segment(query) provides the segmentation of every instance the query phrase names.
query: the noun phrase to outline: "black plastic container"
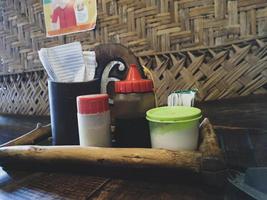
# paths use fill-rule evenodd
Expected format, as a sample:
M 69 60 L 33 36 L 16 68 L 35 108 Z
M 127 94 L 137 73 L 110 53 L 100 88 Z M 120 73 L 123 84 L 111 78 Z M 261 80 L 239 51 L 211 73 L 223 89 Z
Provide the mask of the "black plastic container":
M 53 145 L 78 145 L 79 143 L 78 124 L 77 120 L 77 116 L 76 97 L 81 95 L 94 94 L 100 93 L 100 83 L 99 79 L 95 79 L 88 82 L 78 82 L 68 83 L 48 81 L 49 102 L 50 108 L 50 112 L 52 133 Z

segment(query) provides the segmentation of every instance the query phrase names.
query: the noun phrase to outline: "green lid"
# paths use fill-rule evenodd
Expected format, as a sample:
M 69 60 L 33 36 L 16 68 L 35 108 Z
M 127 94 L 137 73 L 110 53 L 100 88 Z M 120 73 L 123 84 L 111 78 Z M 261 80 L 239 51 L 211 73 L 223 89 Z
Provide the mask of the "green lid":
M 184 122 L 193 121 L 201 118 L 202 117 L 200 109 L 194 107 L 180 106 L 167 106 L 163 107 L 160 107 L 152 109 L 146 112 L 147 117 L 146 117 L 149 121 L 158 122 L 167 122 L 171 123 L 176 122 Z

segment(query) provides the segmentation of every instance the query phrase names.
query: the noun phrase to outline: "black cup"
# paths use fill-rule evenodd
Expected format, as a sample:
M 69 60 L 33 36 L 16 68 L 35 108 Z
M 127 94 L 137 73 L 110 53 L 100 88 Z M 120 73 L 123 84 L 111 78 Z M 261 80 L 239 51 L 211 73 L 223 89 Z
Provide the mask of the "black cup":
M 50 108 L 50 113 L 52 133 L 53 145 L 79 145 L 79 138 L 78 129 L 77 114 L 76 97 L 82 95 L 92 94 L 96 94 L 100 93 L 100 83 L 99 79 L 95 79 L 88 82 L 78 82 L 68 83 L 48 81 L 49 102 Z

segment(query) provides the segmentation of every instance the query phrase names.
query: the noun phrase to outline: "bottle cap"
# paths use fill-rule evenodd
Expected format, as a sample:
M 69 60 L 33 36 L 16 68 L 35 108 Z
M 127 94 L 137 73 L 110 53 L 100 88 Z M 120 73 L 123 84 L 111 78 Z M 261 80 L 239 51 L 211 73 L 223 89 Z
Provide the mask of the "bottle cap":
M 152 80 L 146 79 L 142 79 L 142 78 L 139 71 L 138 70 L 136 65 L 135 64 L 131 64 L 129 68 L 127 76 L 125 80 L 115 82 L 115 93 L 135 93 L 152 92 L 153 90 L 153 84 Z
M 108 95 L 106 94 L 97 94 L 93 95 L 85 95 L 79 96 L 76 98 L 77 104 L 77 110 L 79 114 L 94 114 L 104 112 L 108 110 L 109 110 L 108 97 Z
M 164 107 L 153 108 L 146 112 L 147 117 L 147 120 L 154 122 L 163 123 L 178 123 L 189 122 L 198 120 L 202 117 L 201 110 L 197 108 L 193 107 L 183 106 L 162 106 Z M 180 127 L 182 127 L 186 126 L 186 124 L 184 125 Z M 189 126 L 190 125 L 191 126 L 190 122 L 188 125 Z

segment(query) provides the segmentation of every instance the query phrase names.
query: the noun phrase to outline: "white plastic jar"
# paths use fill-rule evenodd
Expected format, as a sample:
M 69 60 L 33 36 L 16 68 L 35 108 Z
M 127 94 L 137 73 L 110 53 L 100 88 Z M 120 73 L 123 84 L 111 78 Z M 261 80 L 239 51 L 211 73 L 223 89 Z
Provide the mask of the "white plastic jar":
M 160 148 L 172 150 L 195 150 L 197 149 L 199 134 L 199 120 L 202 116 L 201 115 L 201 110 L 197 108 L 184 106 L 173 106 L 171 107 L 160 107 L 152 109 L 147 112 L 147 119 L 149 120 L 151 141 L 152 148 Z
M 97 94 L 95 95 L 86 95 L 77 97 L 77 107 L 78 115 L 77 113 L 78 120 L 79 138 L 81 146 L 88 146 L 107 147 L 111 146 L 110 125 L 110 113 L 108 101 L 108 94 Z

